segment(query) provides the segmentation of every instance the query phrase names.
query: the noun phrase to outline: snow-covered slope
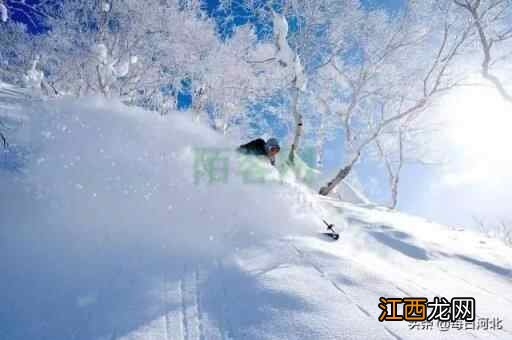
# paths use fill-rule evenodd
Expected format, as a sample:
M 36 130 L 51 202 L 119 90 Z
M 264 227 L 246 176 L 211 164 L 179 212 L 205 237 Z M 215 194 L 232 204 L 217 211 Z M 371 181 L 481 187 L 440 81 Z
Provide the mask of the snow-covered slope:
M 96 99 L 60 100 L 25 109 L 29 118 L 23 143 L 26 156 L 16 170 L 0 165 L 0 302 L 0 339 L 326 339 L 511 338 L 512 251 L 499 242 L 468 231 L 455 230 L 395 212 L 321 198 L 290 178 L 282 180 L 275 170 L 262 163 L 241 163 L 232 150 L 235 144 L 198 125 L 179 113 L 163 117 Z M 503 330 L 416 330 L 404 322 L 378 322 L 380 297 L 474 296 L 478 317 L 503 319 Z M 333 222 L 343 231 L 340 241 L 331 242 L 318 233 L 322 228 L 321 217 Z M 249 183 L 243 169 L 261 167 L 272 180 Z M 228 163 L 229 169 L 211 182 L 208 169 L 223 169 Z
M 18 111 L 22 105 L 26 105 L 32 98 L 30 91 L 5 83 L 0 81 L 0 117 L 4 117 L 12 115 L 13 111 Z

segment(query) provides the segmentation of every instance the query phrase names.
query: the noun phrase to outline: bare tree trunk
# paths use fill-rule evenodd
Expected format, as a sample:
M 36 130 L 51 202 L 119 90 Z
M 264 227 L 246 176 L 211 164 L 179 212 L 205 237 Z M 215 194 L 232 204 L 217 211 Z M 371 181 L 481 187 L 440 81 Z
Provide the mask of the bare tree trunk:
M 316 144 L 316 166 L 319 170 L 323 168 L 324 154 L 324 149 L 323 151 L 325 141 L 323 137 L 319 137 L 319 139 Z
M 225 137 L 228 133 L 228 131 L 230 126 L 229 122 L 229 118 L 225 116 L 222 125 L 222 133 Z
M 0 131 L 0 138 L 2 141 L 4 149 L 5 147 L 6 149 L 9 145 L 9 144 L 5 135 Z M 6 127 L 2 122 L 1 120 L 0 123 L 0 127 L 2 127 L 6 128 Z
M 403 138 L 403 132 L 400 130 L 398 138 L 399 138 L 399 163 L 396 172 L 392 178 L 391 181 L 392 181 L 391 185 L 392 203 L 390 207 L 391 209 L 395 209 L 397 207 L 398 203 L 398 190 L 400 178 L 401 171 L 404 163 Z
M 361 143 L 357 149 L 356 155 L 350 163 L 350 164 L 341 169 L 334 179 L 325 186 L 321 188 L 319 193 L 322 195 L 328 195 L 336 185 L 340 183 L 350 172 L 355 162 L 359 159 L 364 148 L 378 138 L 382 131 L 386 127 L 392 123 L 401 119 L 425 107 L 426 106 L 428 97 L 426 98 L 421 98 L 418 102 L 408 109 L 382 121 L 375 131 L 365 140 Z M 430 93 L 429 96 L 433 96 Z
M 384 149 L 378 139 L 376 140 L 376 144 L 379 151 L 381 157 L 385 163 L 388 174 L 389 179 L 389 183 L 391 195 L 391 202 L 389 206 L 390 209 L 396 209 L 398 202 L 398 191 L 401 170 L 403 166 L 404 159 L 403 152 L 403 132 L 401 129 L 398 134 L 399 143 L 399 147 L 398 151 L 399 153 L 399 157 L 398 164 L 396 170 L 393 169 L 393 164 L 388 158 Z
M 360 152 L 358 152 L 355 157 L 351 160 L 351 162 L 340 170 L 332 181 L 328 182 L 326 186 L 322 187 L 319 192 L 320 195 L 326 196 L 342 181 L 348 176 L 352 169 L 354 165 L 360 157 Z
M 389 207 L 392 209 L 396 209 L 396 208 L 398 204 L 398 195 L 399 189 L 398 191 L 400 178 L 400 173 L 402 165 L 402 161 L 400 161 L 399 168 L 398 168 L 396 173 L 395 173 L 390 176 L 391 194 L 391 204 Z
M 294 94 L 292 106 L 292 111 L 295 123 L 295 129 L 293 143 L 292 143 L 288 159 L 291 164 L 294 164 L 295 158 L 296 153 L 298 149 L 301 137 L 303 133 L 303 117 L 300 113 L 298 109 L 298 105 L 300 90 L 297 86 L 297 77 L 295 77 L 293 84 L 294 84 L 293 88 Z
M 6 138 L 2 132 L 0 132 L 0 138 L 2 141 L 4 149 L 5 148 L 7 148 L 9 144 L 8 143 Z
M 98 80 L 98 84 L 100 88 L 102 94 L 106 97 L 108 96 L 107 87 L 107 86 L 104 81 L 101 74 L 100 65 L 96 65 L 97 76 Z
M 328 115 L 331 112 L 329 106 L 323 98 L 319 97 L 317 98 L 324 108 L 324 114 L 319 115 L 320 124 L 319 129 L 317 134 L 317 138 L 315 146 L 316 155 L 316 163 L 317 169 L 322 169 L 324 164 L 324 148 L 326 140 L 326 133 L 325 129 L 326 124 L 324 119 L 324 115 Z
M 492 57 L 491 56 L 491 50 L 493 42 L 488 40 L 485 33 L 475 8 L 470 11 L 475 21 L 476 26 L 478 31 L 484 55 L 484 59 L 482 63 L 482 76 L 493 84 L 504 99 L 512 103 L 512 96 L 507 92 L 499 78 L 489 72 L 489 68 Z
M 200 122 L 200 119 L 203 105 L 202 104 L 202 99 L 205 92 L 205 91 L 202 86 L 199 89 L 193 92 L 192 103 L 192 108 L 195 114 L 194 120 L 197 122 Z

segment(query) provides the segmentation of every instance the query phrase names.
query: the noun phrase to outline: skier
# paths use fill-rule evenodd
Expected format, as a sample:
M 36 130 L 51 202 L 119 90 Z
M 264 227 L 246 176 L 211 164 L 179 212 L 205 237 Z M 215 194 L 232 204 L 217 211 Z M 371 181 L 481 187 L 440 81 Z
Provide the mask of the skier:
M 259 156 L 265 156 L 269 159 L 271 164 L 275 167 L 275 157 L 280 150 L 279 142 L 274 138 L 270 138 L 265 142 L 262 138 L 258 138 L 246 144 L 241 145 L 237 150 L 243 154 Z

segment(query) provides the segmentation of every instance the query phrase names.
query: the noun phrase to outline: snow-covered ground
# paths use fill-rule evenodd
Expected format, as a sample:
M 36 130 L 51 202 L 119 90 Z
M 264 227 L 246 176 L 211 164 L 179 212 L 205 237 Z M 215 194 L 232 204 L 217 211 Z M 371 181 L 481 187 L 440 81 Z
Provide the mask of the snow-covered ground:
M 330 198 L 321 198 L 302 185 L 262 163 L 241 163 L 232 150 L 236 144 L 189 120 L 182 112 L 163 117 L 99 99 L 65 100 L 21 104 L 24 118 L 17 129 L 10 130 L 11 150 L 0 153 L 0 339 L 188 339 L 435 339 L 512 338 L 512 249 L 501 242 L 467 230 L 455 230 L 414 217 L 365 204 L 346 203 Z M 427 297 L 431 301 L 435 297 L 475 297 L 477 318 L 500 318 L 503 330 L 442 330 L 435 322 L 432 330 L 412 329 L 408 322 L 379 322 L 379 298 Z M 342 232 L 340 240 L 333 242 L 318 233 L 323 229 L 321 218 L 334 222 Z M 260 166 L 272 178 L 262 183 L 248 183 L 244 168 Z M 218 176 L 210 182 L 209 164 Z

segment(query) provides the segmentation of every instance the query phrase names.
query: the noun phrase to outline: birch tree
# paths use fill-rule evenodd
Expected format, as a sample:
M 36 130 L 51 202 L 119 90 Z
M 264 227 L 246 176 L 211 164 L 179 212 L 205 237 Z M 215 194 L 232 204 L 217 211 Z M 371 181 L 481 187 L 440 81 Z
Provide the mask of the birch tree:
M 192 94 L 192 107 L 197 118 L 204 117 L 214 129 L 224 134 L 246 114 L 248 104 L 270 95 L 282 86 L 284 79 L 279 66 L 274 63 L 260 63 L 255 61 L 267 59 L 275 54 L 274 48 L 271 44 L 259 41 L 249 24 L 236 29 L 233 35 L 224 41 L 219 40 L 197 63 L 189 63 L 184 66 L 188 71 L 193 89 Z
M 218 10 L 227 16 L 226 22 L 230 22 L 231 18 L 250 21 L 260 33 L 260 39 L 273 42 L 275 49 L 275 54 L 267 57 L 257 59 L 252 62 L 262 65 L 271 65 L 275 71 L 281 73 L 283 81 L 276 88 L 286 99 L 288 114 L 287 122 L 291 124 L 293 132 L 288 160 L 292 164 L 305 136 L 305 130 L 312 128 L 305 125 L 315 120 L 314 115 L 319 112 L 312 104 L 318 102 L 315 85 L 309 86 L 308 84 L 319 70 L 326 65 L 333 55 L 340 54 L 345 47 L 345 38 L 350 30 L 357 22 L 357 13 L 361 11 L 358 1 L 344 0 L 321 0 L 313 1 L 293 0 L 284 2 L 278 1 L 267 1 L 263 2 L 248 0 L 235 3 L 227 1 L 221 3 Z M 313 108 L 306 112 L 304 108 Z M 226 32 L 226 26 L 222 26 Z
M 504 83 L 501 77 L 496 74 L 500 71 L 494 70 L 504 61 L 510 61 L 512 50 L 512 1 L 508 0 L 453 0 L 453 2 L 465 12 L 469 18 L 469 25 L 474 28 L 477 34 L 476 39 L 483 57 L 481 64 L 481 73 L 484 79 L 488 80 L 497 90 L 502 97 L 512 104 L 512 95 L 511 91 Z
M 315 82 L 317 74 L 333 60 L 336 56 L 340 56 L 348 48 L 347 39 L 353 26 L 358 22 L 362 11 L 358 3 L 353 1 L 334 0 L 304 1 L 298 1 L 285 2 L 282 14 L 294 22 L 294 28 L 288 38 L 289 44 L 295 55 L 295 64 L 291 89 L 292 100 L 290 109 L 291 115 L 294 119 L 294 135 L 288 159 L 293 164 L 294 158 L 300 147 L 300 142 L 305 129 L 310 129 L 314 121 L 322 120 L 322 124 L 318 125 L 322 129 L 317 135 L 316 149 L 321 156 L 323 143 L 326 139 L 324 132 L 331 131 L 327 126 L 329 119 L 319 115 L 327 115 L 331 113 L 325 100 L 318 95 L 321 88 L 330 85 L 325 83 L 321 85 Z M 322 109 L 317 109 L 319 102 Z M 308 106 L 311 110 L 305 110 Z M 305 127 L 306 122 L 310 125 Z M 299 106 L 301 100 L 303 104 Z
M 374 143 L 368 147 L 368 158 L 376 162 L 384 171 L 387 178 L 387 187 L 389 191 L 389 199 L 387 205 L 390 209 L 395 209 L 399 201 L 399 188 L 403 169 L 408 165 L 414 164 L 424 166 L 439 166 L 444 163 L 444 159 L 427 143 L 438 131 L 437 127 L 430 122 L 423 124 L 411 121 L 405 121 L 396 126 L 395 129 L 382 134 L 376 138 Z
M 346 82 L 348 103 L 340 113 L 345 138 L 347 159 L 334 178 L 320 189 L 320 195 L 326 195 L 348 175 L 367 147 L 373 143 L 384 133 L 391 130 L 403 121 L 413 121 L 429 107 L 437 97 L 461 83 L 465 79 L 450 68 L 463 51 L 469 34 L 469 29 L 460 31 L 460 18 L 449 14 L 450 6 L 441 6 L 436 2 L 423 2 L 408 7 L 401 17 L 390 22 L 381 14 L 372 14 L 364 21 L 366 26 L 356 38 L 358 61 L 352 66 L 345 60 L 331 62 L 332 68 Z
M 23 76 L 30 67 L 33 60 L 37 54 L 37 45 L 27 32 L 25 25 L 10 20 L 0 24 L 0 46 L 3 46 L 0 49 L 0 80 L 20 87 L 23 83 Z
M 172 72 L 176 69 L 172 63 L 174 58 L 168 58 L 168 49 L 162 47 L 162 42 L 173 34 L 178 33 L 178 23 L 185 25 L 194 18 L 193 14 L 179 11 L 177 3 L 167 2 L 165 6 L 156 1 L 150 3 L 137 1 L 99 1 L 87 2 L 72 0 L 62 4 L 55 19 L 50 20 L 51 30 L 45 39 L 46 45 L 53 47 L 45 53 L 43 62 L 48 79 L 61 92 L 78 96 L 99 93 L 105 96 L 118 96 L 130 103 L 145 104 L 166 84 L 175 85 L 177 76 Z M 208 30 L 204 29 L 204 36 L 208 36 Z M 166 23 L 173 23 L 174 27 L 169 27 Z

